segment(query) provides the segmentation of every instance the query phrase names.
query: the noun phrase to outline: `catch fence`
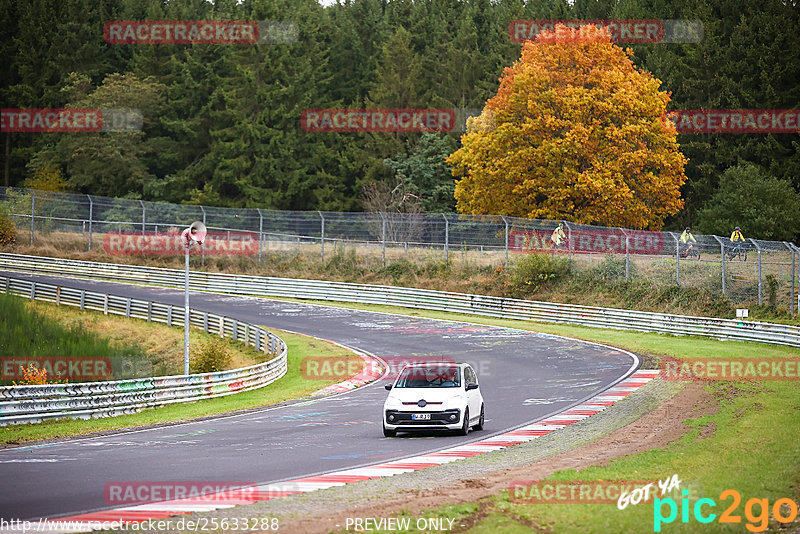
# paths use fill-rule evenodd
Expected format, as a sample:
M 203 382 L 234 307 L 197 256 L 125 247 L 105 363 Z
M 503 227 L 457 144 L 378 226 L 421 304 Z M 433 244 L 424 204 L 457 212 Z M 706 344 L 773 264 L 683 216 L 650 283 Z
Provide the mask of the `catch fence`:
M 606 275 L 628 280 L 641 276 L 657 283 L 699 288 L 726 295 L 733 303 L 765 303 L 786 307 L 792 314 L 800 308 L 800 248 L 793 243 L 752 239 L 733 244 L 728 237 L 695 234 L 696 243 L 682 244 L 679 233 L 648 231 L 577 224 L 566 221 L 538 220 L 492 215 L 483 216 L 443 213 L 396 213 L 300 211 L 211 207 L 8 188 L 0 188 L 0 198 L 18 226 L 19 240 L 32 243 L 68 236 L 76 249 L 96 250 L 108 245 L 108 236 L 121 233 L 175 234 L 195 220 L 203 221 L 210 231 L 252 235 L 252 262 L 261 262 L 265 255 L 291 250 L 326 262 L 345 249 L 355 249 L 359 259 L 385 265 L 404 260 L 454 262 L 507 266 L 523 253 L 546 253 L 563 255 L 572 271 L 599 269 Z M 554 231 L 563 222 L 563 238 Z

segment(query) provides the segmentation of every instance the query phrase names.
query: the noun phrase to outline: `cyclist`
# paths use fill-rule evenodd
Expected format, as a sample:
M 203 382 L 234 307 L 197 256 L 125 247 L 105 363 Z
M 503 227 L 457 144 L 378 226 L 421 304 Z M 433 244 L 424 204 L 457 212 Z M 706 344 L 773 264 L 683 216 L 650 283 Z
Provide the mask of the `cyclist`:
M 555 229 L 551 235 L 550 240 L 553 244 L 555 248 L 560 248 L 565 238 L 564 225 L 562 221 Z
M 733 245 L 732 249 L 730 253 L 731 257 L 732 258 L 741 253 L 742 243 L 746 242 L 741 232 L 740 227 L 736 226 L 730 237 L 730 241 Z
M 684 249 L 681 253 L 683 257 L 687 257 L 692 249 L 694 245 L 691 243 L 696 243 L 696 238 L 692 235 L 690 227 L 687 226 L 684 231 L 681 235 L 679 241 L 684 245 Z

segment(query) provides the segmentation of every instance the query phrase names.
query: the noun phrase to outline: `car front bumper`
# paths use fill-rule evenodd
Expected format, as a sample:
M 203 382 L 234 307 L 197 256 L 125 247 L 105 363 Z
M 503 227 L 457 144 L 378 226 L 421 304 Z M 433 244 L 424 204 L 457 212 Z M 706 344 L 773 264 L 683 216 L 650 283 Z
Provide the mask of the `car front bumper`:
M 384 412 L 384 427 L 389 430 L 406 431 L 443 429 L 448 430 L 456 430 L 461 428 L 463 423 L 462 418 L 462 410 L 458 409 L 452 409 L 441 411 L 427 411 L 386 409 Z M 414 415 L 428 414 L 431 419 L 414 419 Z

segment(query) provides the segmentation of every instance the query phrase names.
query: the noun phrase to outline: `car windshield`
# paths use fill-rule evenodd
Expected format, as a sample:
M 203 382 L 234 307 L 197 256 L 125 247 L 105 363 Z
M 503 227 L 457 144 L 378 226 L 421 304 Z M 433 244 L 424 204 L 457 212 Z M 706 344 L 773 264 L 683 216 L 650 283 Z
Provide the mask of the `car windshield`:
M 400 375 L 395 386 L 397 388 L 453 388 L 460 387 L 461 383 L 459 368 L 454 366 L 428 366 L 426 367 L 408 367 L 403 370 Z

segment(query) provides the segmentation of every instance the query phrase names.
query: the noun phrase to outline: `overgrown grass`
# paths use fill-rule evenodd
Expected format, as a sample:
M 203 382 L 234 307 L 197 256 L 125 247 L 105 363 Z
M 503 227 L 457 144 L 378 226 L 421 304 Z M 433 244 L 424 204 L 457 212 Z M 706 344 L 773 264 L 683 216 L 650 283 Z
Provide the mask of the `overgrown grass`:
M 52 316 L 48 307 L 29 302 L 19 297 L 0 294 L 0 358 L 5 357 L 114 357 L 116 362 L 121 361 L 134 362 L 138 360 L 147 361 L 147 355 L 144 349 L 134 340 L 129 339 L 124 342 L 110 339 L 89 328 L 81 321 L 62 322 Z M 10 385 L 12 381 L 2 380 L 0 384 Z M 132 370 L 138 366 L 130 364 Z
M 34 425 L 21 425 L 0 427 L 0 444 L 16 444 L 36 440 L 56 438 L 190 420 L 196 418 L 223 414 L 235 411 L 262 407 L 306 396 L 339 380 L 320 380 L 307 378 L 301 374 L 301 361 L 308 356 L 332 358 L 352 357 L 353 353 L 335 344 L 306 336 L 270 329 L 288 344 L 288 370 L 285 376 L 274 383 L 263 388 L 224 397 L 145 410 L 139 413 L 110 418 L 81 421 L 68 420 L 47 422 Z
M 76 355 L 91 356 L 107 356 L 111 354 L 121 354 L 135 356 L 143 356 L 144 352 L 141 347 L 114 343 L 108 339 L 89 331 L 80 321 L 66 325 L 54 320 L 22 298 L 0 294 L 0 356 L 72 356 Z
M 114 315 L 105 315 L 98 311 L 84 310 L 42 302 L 31 302 L 19 297 L 0 295 L 0 303 L 3 307 L 0 313 L 0 328 L 7 328 L 0 340 L 0 356 L 63 356 L 112 357 L 112 366 L 119 362 L 125 362 L 125 377 L 114 374 L 113 379 L 183 373 L 183 333 L 182 329 L 136 319 L 129 319 Z M 224 349 L 230 354 L 229 368 L 243 367 L 264 361 L 269 356 L 230 338 L 221 339 L 217 336 L 192 329 L 191 334 L 192 348 L 199 348 L 212 342 Z M 133 371 L 129 377 L 128 369 Z

